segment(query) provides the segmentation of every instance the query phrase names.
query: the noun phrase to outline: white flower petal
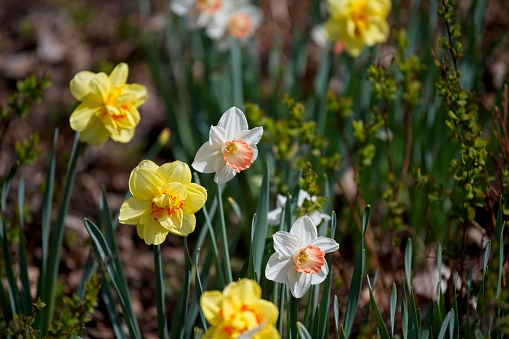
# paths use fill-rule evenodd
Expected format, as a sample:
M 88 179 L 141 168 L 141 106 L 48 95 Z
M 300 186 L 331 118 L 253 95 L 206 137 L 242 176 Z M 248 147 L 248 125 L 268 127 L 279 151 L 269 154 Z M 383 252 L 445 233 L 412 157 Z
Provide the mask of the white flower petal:
M 312 274 L 307 274 L 299 272 L 294 269 L 290 269 L 287 276 L 289 285 L 290 285 L 290 290 L 292 294 L 295 298 L 301 298 L 307 291 L 311 285 L 312 279 Z
M 335 251 L 339 249 L 339 244 L 334 240 L 330 238 L 320 236 L 311 242 L 310 245 L 313 245 L 320 248 L 324 253 L 327 253 Z
M 274 226 L 279 224 L 280 223 L 280 219 L 282 212 L 282 208 L 280 207 L 278 207 L 268 212 L 267 219 L 268 217 L 268 224 Z
M 285 257 L 292 257 L 298 250 L 299 239 L 298 239 L 293 235 L 287 232 L 283 231 L 279 231 L 272 235 L 273 239 L 274 247 L 275 251 Z
M 216 169 L 216 174 L 214 180 L 217 183 L 221 184 L 226 182 L 230 180 L 235 176 L 237 172 L 233 169 L 228 166 L 223 162 L 223 166 L 218 166 L 220 167 L 217 171 Z
M 299 207 L 303 205 L 303 204 L 306 199 L 311 200 L 311 195 L 310 197 L 309 193 L 304 190 L 300 189 L 302 190 L 299 190 L 298 198 L 297 200 L 297 204 Z
M 263 127 L 255 127 L 254 129 L 242 131 L 236 134 L 234 138 L 235 139 L 240 139 L 242 140 L 251 146 L 254 146 L 259 143 L 263 134 Z
M 293 270 L 294 262 L 292 258 L 284 260 L 279 259 L 279 253 L 273 253 L 269 259 L 266 266 L 265 273 L 265 277 L 270 280 L 281 283 L 288 283 L 288 271 Z
M 176 15 L 181 16 L 185 16 L 188 12 L 190 8 L 194 3 L 194 1 L 192 0 L 174 0 L 170 3 L 169 7 Z
M 279 207 L 284 207 L 286 203 L 287 199 L 287 197 L 282 195 L 278 195 L 277 197 L 276 206 Z
M 217 158 L 221 156 L 220 150 L 216 149 L 217 150 L 211 149 L 210 150 L 210 146 L 208 142 L 207 142 L 201 146 L 197 152 L 194 160 L 191 166 L 197 171 L 203 173 L 211 173 L 215 172 L 214 165 L 217 159 Z
M 319 225 L 322 221 L 323 220 L 330 220 L 330 216 L 328 215 L 315 210 L 308 215 L 312 220 L 315 225 Z
M 324 281 L 327 276 L 329 272 L 328 265 L 326 261 L 325 262 L 320 271 L 316 274 L 312 274 L 312 279 L 311 284 L 314 285 L 320 284 Z
M 225 129 L 223 127 L 219 126 L 211 126 L 211 128 L 209 134 L 209 144 L 212 146 L 216 146 L 220 148 L 224 145 L 226 141 L 230 140 L 231 139 L 227 139 L 227 133 Z
M 292 226 L 290 233 L 296 236 L 299 240 L 299 248 L 303 248 L 308 246 L 311 242 L 317 238 L 317 232 L 316 227 L 311 218 L 305 215 L 296 220 Z
M 229 140 L 234 140 L 234 139 L 238 132 L 243 131 L 248 129 L 248 124 L 245 116 L 243 112 L 239 109 L 237 107 L 233 106 L 223 114 L 219 121 L 218 126 L 223 127 L 226 131 L 226 139 Z

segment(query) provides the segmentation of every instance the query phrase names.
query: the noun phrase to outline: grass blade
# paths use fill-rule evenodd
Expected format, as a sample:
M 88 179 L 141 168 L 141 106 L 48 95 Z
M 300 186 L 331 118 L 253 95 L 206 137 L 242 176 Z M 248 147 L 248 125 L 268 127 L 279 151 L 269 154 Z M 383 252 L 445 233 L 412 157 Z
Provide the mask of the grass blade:
M 13 268 L 7 236 L 7 221 L 6 214 L 7 196 L 10 188 L 11 182 L 17 170 L 18 167 L 15 163 L 11 168 L 6 179 L 5 180 L 2 187 L 2 193 L 0 205 L 1 212 L 0 215 L 0 237 L 5 267 L 5 272 L 7 280 L 8 291 L 12 313 L 17 314 L 21 309 L 19 292 Z
M 101 279 L 101 293 L 104 303 L 106 307 L 109 318 L 112 324 L 112 328 L 116 338 L 120 338 L 121 339 L 126 338 L 125 334 L 122 328 L 122 325 L 119 314 L 115 305 L 115 300 L 112 293 L 105 274 Z
M 108 245 L 103 235 L 97 226 L 89 220 L 85 218 L 84 223 L 86 228 L 91 238 L 94 249 L 96 253 L 106 267 L 116 291 L 122 308 L 124 317 L 131 337 L 134 338 L 141 338 L 141 334 L 139 328 L 132 305 L 128 290 L 125 288 L 126 284 L 124 276 L 120 274 L 117 266 L 115 260 L 112 259 L 114 255 Z
M 410 238 L 409 237 L 405 251 L 405 257 L 404 261 L 405 269 L 406 280 L 408 291 L 411 291 L 411 278 L 412 258 L 413 251 L 412 248 L 412 242 Z
M 367 280 L 369 289 L 370 297 L 370 301 L 371 307 L 375 312 L 375 318 L 377 322 L 377 327 L 379 331 L 380 337 L 383 339 L 390 339 L 390 338 L 389 334 L 382 317 L 377 304 L 374 298 L 372 289 L 370 281 L 368 275 Z
M 194 259 L 195 264 L 196 280 L 196 288 L 195 292 L 197 303 L 199 304 L 200 299 L 202 294 L 203 294 L 203 285 L 202 285 L 200 276 L 199 272 L 199 263 L 198 265 L 200 249 L 198 248 L 195 255 L 195 261 Z M 201 321 L 204 329 L 207 330 L 208 326 L 207 322 L 205 318 L 201 309 L 202 308 L 199 308 L 199 312 Z
M 38 294 L 42 301 L 47 305 L 37 313 L 36 322 L 36 328 L 41 329 L 40 336 L 44 335 L 48 328 L 50 320 L 52 319 L 55 306 L 55 287 L 58 274 L 58 270 L 64 233 L 64 222 L 69 204 L 70 196 L 73 187 L 76 171 L 76 167 L 79 153 L 79 137 L 80 133 L 76 132 L 68 168 L 65 181 L 62 200 L 59 207 L 58 216 L 52 233 L 50 246 L 46 264 L 47 270 L 45 276 L 41 276 Z
M 24 208 L 24 182 L 21 178 L 18 184 L 18 202 L 19 224 L 19 263 L 21 286 L 21 304 L 24 315 L 26 316 L 30 314 L 32 310 L 32 299 L 30 291 L 30 285 L 28 275 L 28 267 L 26 253 L 26 248 L 25 243 L 23 210 Z
M 442 339 L 444 338 L 448 328 L 449 328 L 449 324 L 450 322 L 453 318 L 453 310 L 449 311 L 443 322 L 438 335 L 437 339 Z
M 336 338 L 340 337 L 339 336 L 339 303 L 337 295 L 335 295 L 334 298 L 334 312 L 335 328 Z
M 390 313 L 391 333 L 391 337 L 395 336 L 394 335 L 394 326 L 396 310 L 397 296 L 397 292 L 396 285 L 394 282 L 392 285 L 390 300 Z
M 187 236 L 184 240 L 185 262 L 185 271 L 184 280 L 181 293 L 178 301 L 172 323 L 171 334 L 170 338 L 183 338 L 185 331 L 185 325 L 187 317 L 187 309 L 190 286 L 192 274 L 192 264 L 188 249 L 187 242 Z
M 165 304 L 165 294 L 164 275 L 161 257 L 160 245 L 153 245 L 155 273 L 156 289 L 157 323 L 158 321 L 158 337 L 164 339 L 168 338 L 168 329 L 166 317 Z
M 267 161 L 264 173 L 261 188 L 256 214 L 255 230 L 251 247 L 251 250 L 253 254 L 253 270 L 258 278 L 257 280 L 259 284 L 262 276 L 262 264 L 267 235 L 268 225 L 267 219 L 269 203 L 269 181 L 270 175 L 268 162 Z
M 301 322 L 297 322 L 297 327 L 298 337 L 302 339 L 312 339 L 311 335 L 309 333 L 306 328 Z
M 51 215 L 53 203 L 52 204 L 53 196 L 55 175 L 56 159 L 55 151 L 58 138 L 58 129 L 56 129 L 54 135 L 53 143 L 49 159 L 49 166 L 46 179 L 46 185 L 44 193 L 44 197 L 42 211 L 42 245 L 41 271 L 40 276 L 45 278 L 47 267 L 48 257 L 49 239 L 51 224 Z M 42 280 L 40 278 L 39 283 L 40 284 Z
M 361 239 L 361 243 L 358 254 L 356 259 L 349 292 L 345 314 L 344 326 L 343 330 L 346 337 L 349 337 L 357 311 L 362 285 L 362 278 L 364 274 L 365 261 L 364 238 L 369 221 L 371 207 L 367 205 L 363 213 L 362 220 Z

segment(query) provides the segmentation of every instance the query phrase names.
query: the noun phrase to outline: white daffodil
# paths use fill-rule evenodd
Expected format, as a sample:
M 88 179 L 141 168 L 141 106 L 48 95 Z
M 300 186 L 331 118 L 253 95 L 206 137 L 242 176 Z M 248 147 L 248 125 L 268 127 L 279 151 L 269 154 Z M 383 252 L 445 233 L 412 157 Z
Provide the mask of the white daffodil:
M 263 19 L 263 14 L 259 7 L 253 5 L 245 0 L 233 1 L 225 1 L 220 11 L 217 12 L 216 15 L 212 16 L 210 21 L 206 27 L 206 34 L 211 38 L 219 41 L 219 47 L 223 49 L 228 47 L 228 36 L 243 42 L 253 35 L 260 25 Z
M 274 226 L 279 224 L 282 211 L 286 203 L 287 199 L 285 196 L 277 195 L 276 208 L 268 212 L 268 224 Z M 308 215 L 312 220 L 315 225 L 319 225 L 323 220 L 330 220 L 330 216 L 326 214 L 322 213 L 318 210 L 314 210 Z M 301 189 L 299 192 L 297 202 L 297 207 L 302 207 L 306 199 L 312 202 L 316 201 L 317 197 L 315 196 L 310 196 L 309 193 Z
M 296 298 L 300 298 L 306 293 L 310 286 L 322 283 L 325 279 L 329 271 L 327 263 L 325 259 L 325 254 L 336 250 L 340 247 L 335 240 L 323 236 L 318 237 L 316 227 L 311 218 L 307 216 L 303 216 L 295 221 L 291 228 L 290 232 L 279 231 L 274 234 L 273 238 L 275 253 L 271 255 L 266 266 L 265 275 L 267 279 L 272 280 L 276 282 L 289 284 L 292 295 Z
M 212 17 L 218 13 L 223 7 L 224 0 L 174 0 L 169 4 L 170 8 L 176 15 L 181 16 L 187 16 L 189 26 L 194 29 L 203 28 L 211 21 Z
M 249 130 L 247 121 L 245 115 L 241 110 L 234 106 L 225 112 L 222 116 L 217 126 L 212 126 L 210 130 L 209 141 L 203 144 L 198 151 L 191 166 L 196 170 L 203 173 L 216 173 L 214 180 L 217 183 L 224 183 L 230 180 L 238 173 L 248 168 L 256 159 L 258 155 L 257 145 L 261 138 L 263 133 L 263 127 L 257 127 Z

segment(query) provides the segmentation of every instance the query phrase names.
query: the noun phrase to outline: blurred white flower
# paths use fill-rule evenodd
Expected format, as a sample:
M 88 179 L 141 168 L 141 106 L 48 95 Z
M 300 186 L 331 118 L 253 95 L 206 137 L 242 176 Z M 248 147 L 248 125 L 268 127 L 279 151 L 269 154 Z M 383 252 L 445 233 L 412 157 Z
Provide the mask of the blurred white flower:
M 314 26 L 311 31 L 310 34 L 313 41 L 319 48 L 323 49 L 327 48 L 329 42 L 325 28 L 325 24 L 320 24 Z
M 279 231 L 274 234 L 273 238 L 275 253 L 271 255 L 266 266 L 265 275 L 267 279 L 281 283 L 289 284 L 290 290 L 292 294 L 295 298 L 300 298 L 306 293 L 310 286 L 322 283 L 325 279 L 329 272 L 328 264 L 325 259 L 325 254 L 337 250 L 340 245 L 334 240 L 323 236 L 318 237 L 316 227 L 312 220 L 308 216 L 304 216 L 296 220 L 289 232 Z
M 214 180 L 217 183 L 224 183 L 232 179 L 237 173 L 248 168 L 256 159 L 258 154 L 257 145 L 261 138 L 263 133 L 263 127 L 257 127 L 249 130 L 247 121 L 245 115 L 241 110 L 234 106 L 232 107 L 223 114 L 217 126 L 211 126 L 209 137 L 209 141 L 203 144 L 198 151 L 191 166 L 196 170 L 203 173 L 216 173 Z
M 215 40 L 219 40 L 220 44 L 223 48 L 228 46 L 227 40 L 228 36 L 241 41 L 245 41 L 254 34 L 262 22 L 263 16 L 262 12 L 260 8 L 249 3 L 249 1 L 243 0 L 234 1 L 232 0 L 225 0 L 220 10 L 212 16 L 210 21 L 207 25 L 206 30 L 206 35 Z
M 269 225 L 279 225 L 282 211 L 286 203 L 287 199 L 285 196 L 277 195 L 276 208 L 268 212 L 268 221 Z M 307 215 L 312 219 L 312 220 L 315 225 L 319 225 L 323 220 L 330 220 L 330 216 L 319 211 L 316 210 Z M 310 200 L 311 202 L 315 202 L 317 198 L 316 196 L 310 196 L 309 193 L 301 189 L 299 192 L 297 200 L 297 206 L 302 207 L 305 200 Z
M 170 4 L 170 8 L 176 15 L 181 16 L 188 16 L 188 23 L 191 28 L 204 28 L 211 20 L 213 16 L 220 11 L 223 7 L 224 0 L 173 0 Z

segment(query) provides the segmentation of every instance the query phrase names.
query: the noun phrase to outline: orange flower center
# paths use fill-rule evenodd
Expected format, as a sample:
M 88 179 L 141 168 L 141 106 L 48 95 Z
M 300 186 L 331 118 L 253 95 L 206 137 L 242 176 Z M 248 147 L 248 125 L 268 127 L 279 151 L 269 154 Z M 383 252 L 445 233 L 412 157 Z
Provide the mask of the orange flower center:
M 126 117 L 125 111 L 129 109 L 128 105 L 124 104 L 119 107 L 117 101 L 118 96 L 120 96 L 122 91 L 120 87 L 114 87 L 110 92 L 103 106 L 101 118 L 104 119 L 107 114 L 116 122 L 118 120 Z
M 222 4 L 222 0 L 198 0 L 196 3 L 196 7 L 198 11 L 203 12 L 208 14 L 212 14 L 216 12 L 221 8 Z
M 164 215 L 172 216 L 174 213 L 183 208 L 185 201 L 178 198 L 169 194 L 163 193 L 158 197 L 153 199 L 152 206 L 152 210 L 151 215 L 153 215 L 154 220 L 158 220 L 160 218 Z
M 324 260 L 325 253 L 321 249 L 313 245 L 309 245 L 305 248 L 300 250 L 295 254 L 294 259 L 295 264 L 294 268 L 298 271 L 302 273 L 308 273 L 317 274 L 321 269 L 325 263 L 325 258 Z
M 252 329 L 260 325 L 264 320 L 262 316 L 258 314 L 253 308 L 247 305 L 242 304 L 238 312 L 232 313 L 228 319 L 224 319 L 224 324 L 221 330 L 226 333 L 230 337 L 234 338 L 238 336 L 244 332 Z M 223 316 L 222 308 L 218 313 Z
M 231 36 L 237 39 L 245 39 L 250 33 L 253 27 L 253 23 L 251 19 L 247 14 L 243 13 L 239 13 L 231 17 L 227 29 Z
M 239 172 L 246 169 L 250 167 L 253 162 L 253 158 L 254 152 L 252 148 L 248 144 L 242 140 L 234 140 L 225 142 L 222 153 L 227 166 Z

